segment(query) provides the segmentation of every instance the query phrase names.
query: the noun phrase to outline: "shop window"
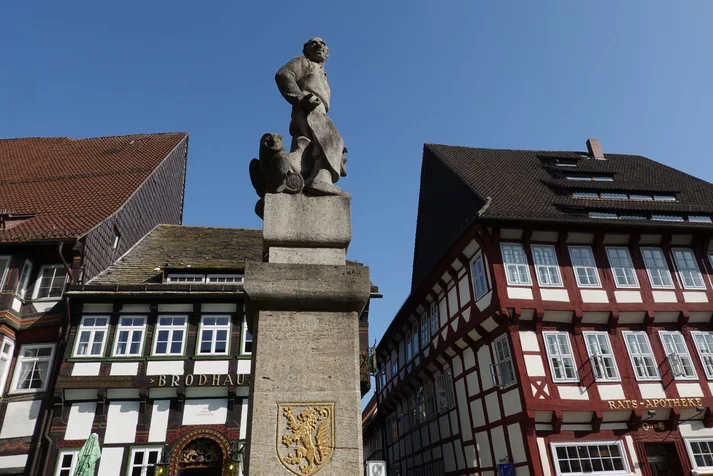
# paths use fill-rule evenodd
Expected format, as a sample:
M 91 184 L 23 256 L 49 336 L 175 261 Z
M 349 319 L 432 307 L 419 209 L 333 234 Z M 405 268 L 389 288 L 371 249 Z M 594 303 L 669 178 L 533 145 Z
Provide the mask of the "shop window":
M 599 474 L 603 475 L 614 474 L 629 474 L 629 468 L 622 441 L 610 442 L 572 443 L 551 443 L 552 451 L 555 462 L 555 467 L 558 475 L 584 475 Z

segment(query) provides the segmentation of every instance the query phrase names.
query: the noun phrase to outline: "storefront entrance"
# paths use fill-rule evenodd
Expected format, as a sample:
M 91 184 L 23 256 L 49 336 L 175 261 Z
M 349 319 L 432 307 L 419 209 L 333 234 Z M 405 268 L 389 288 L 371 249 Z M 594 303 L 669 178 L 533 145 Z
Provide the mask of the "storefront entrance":
M 646 443 L 645 446 L 648 465 L 651 471 L 652 476 L 678 476 L 682 474 L 681 471 L 682 466 L 674 443 Z

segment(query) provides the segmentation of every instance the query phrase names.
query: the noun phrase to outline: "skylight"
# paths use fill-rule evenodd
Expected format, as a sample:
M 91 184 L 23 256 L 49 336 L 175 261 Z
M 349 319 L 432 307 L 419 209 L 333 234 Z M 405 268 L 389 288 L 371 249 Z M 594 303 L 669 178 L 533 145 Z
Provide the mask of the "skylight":
M 654 195 L 632 194 L 628 194 L 624 192 L 587 191 L 575 191 L 571 193 L 573 198 L 579 198 L 596 199 L 598 198 L 608 200 L 623 200 L 646 201 L 676 201 L 675 195 Z
M 609 175 L 597 174 L 577 174 L 569 173 L 564 176 L 567 180 L 580 181 L 613 181 L 613 176 Z

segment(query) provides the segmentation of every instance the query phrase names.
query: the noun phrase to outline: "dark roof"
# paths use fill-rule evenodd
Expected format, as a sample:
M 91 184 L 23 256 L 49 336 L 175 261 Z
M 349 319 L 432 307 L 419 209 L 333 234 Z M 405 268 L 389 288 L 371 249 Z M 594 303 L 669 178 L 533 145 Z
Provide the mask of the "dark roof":
M 80 139 L 66 138 L 25 138 L 0 140 L 0 214 L 6 217 L 5 229 L 0 229 L 0 242 L 18 242 L 71 239 L 80 237 L 120 208 L 153 172 L 177 145 L 187 138 L 187 133 L 165 133 Z
M 640 221 L 628 220 L 605 220 L 589 217 L 589 211 L 609 212 L 624 215 L 670 214 L 681 215 L 713 215 L 713 184 L 644 157 L 635 155 L 605 154 L 605 160 L 592 159 L 585 152 L 483 149 L 433 144 L 426 144 L 424 148 L 412 285 L 412 290 L 423 280 L 436 262 L 467 226 L 475 220 L 513 220 L 568 223 L 585 226 L 636 226 L 656 228 L 713 228 L 710 223 Z M 676 202 L 590 199 L 571 198 L 574 190 L 663 194 L 675 194 Z M 577 181 L 564 178 L 565 173 L 613 176 L 613 181 Z M 577 166 L 556 166 L 557 161 L 575 163 Z
M 263 247 L 262 230 L 173 225 L 158 225 L 122 257 L 106 270 L 88 282 L 87 285 L 127 285 L 147 283 L 160 283 L 164 270 L 181 272 L 200 271 L 243 271 L 246 261 L 262 261 L 262 251 Z

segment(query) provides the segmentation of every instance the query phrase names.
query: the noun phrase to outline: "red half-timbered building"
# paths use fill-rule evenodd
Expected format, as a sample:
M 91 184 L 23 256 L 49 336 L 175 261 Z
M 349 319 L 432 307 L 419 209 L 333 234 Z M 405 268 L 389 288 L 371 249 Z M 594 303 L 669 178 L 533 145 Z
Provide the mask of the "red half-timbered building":
M 713 185 L 642 156 L 604 154 L 597 139 L 589 139 L 586 152 L 492 150 L 427 144 L 424 149 L 411 293 L 376 348 L 378 421 L 384 430 L 384 453 L 390 475 L 482 475 L 515 474 L 519 476 L 625 475 L 660 476 L 713 473 L 713 326 Z

